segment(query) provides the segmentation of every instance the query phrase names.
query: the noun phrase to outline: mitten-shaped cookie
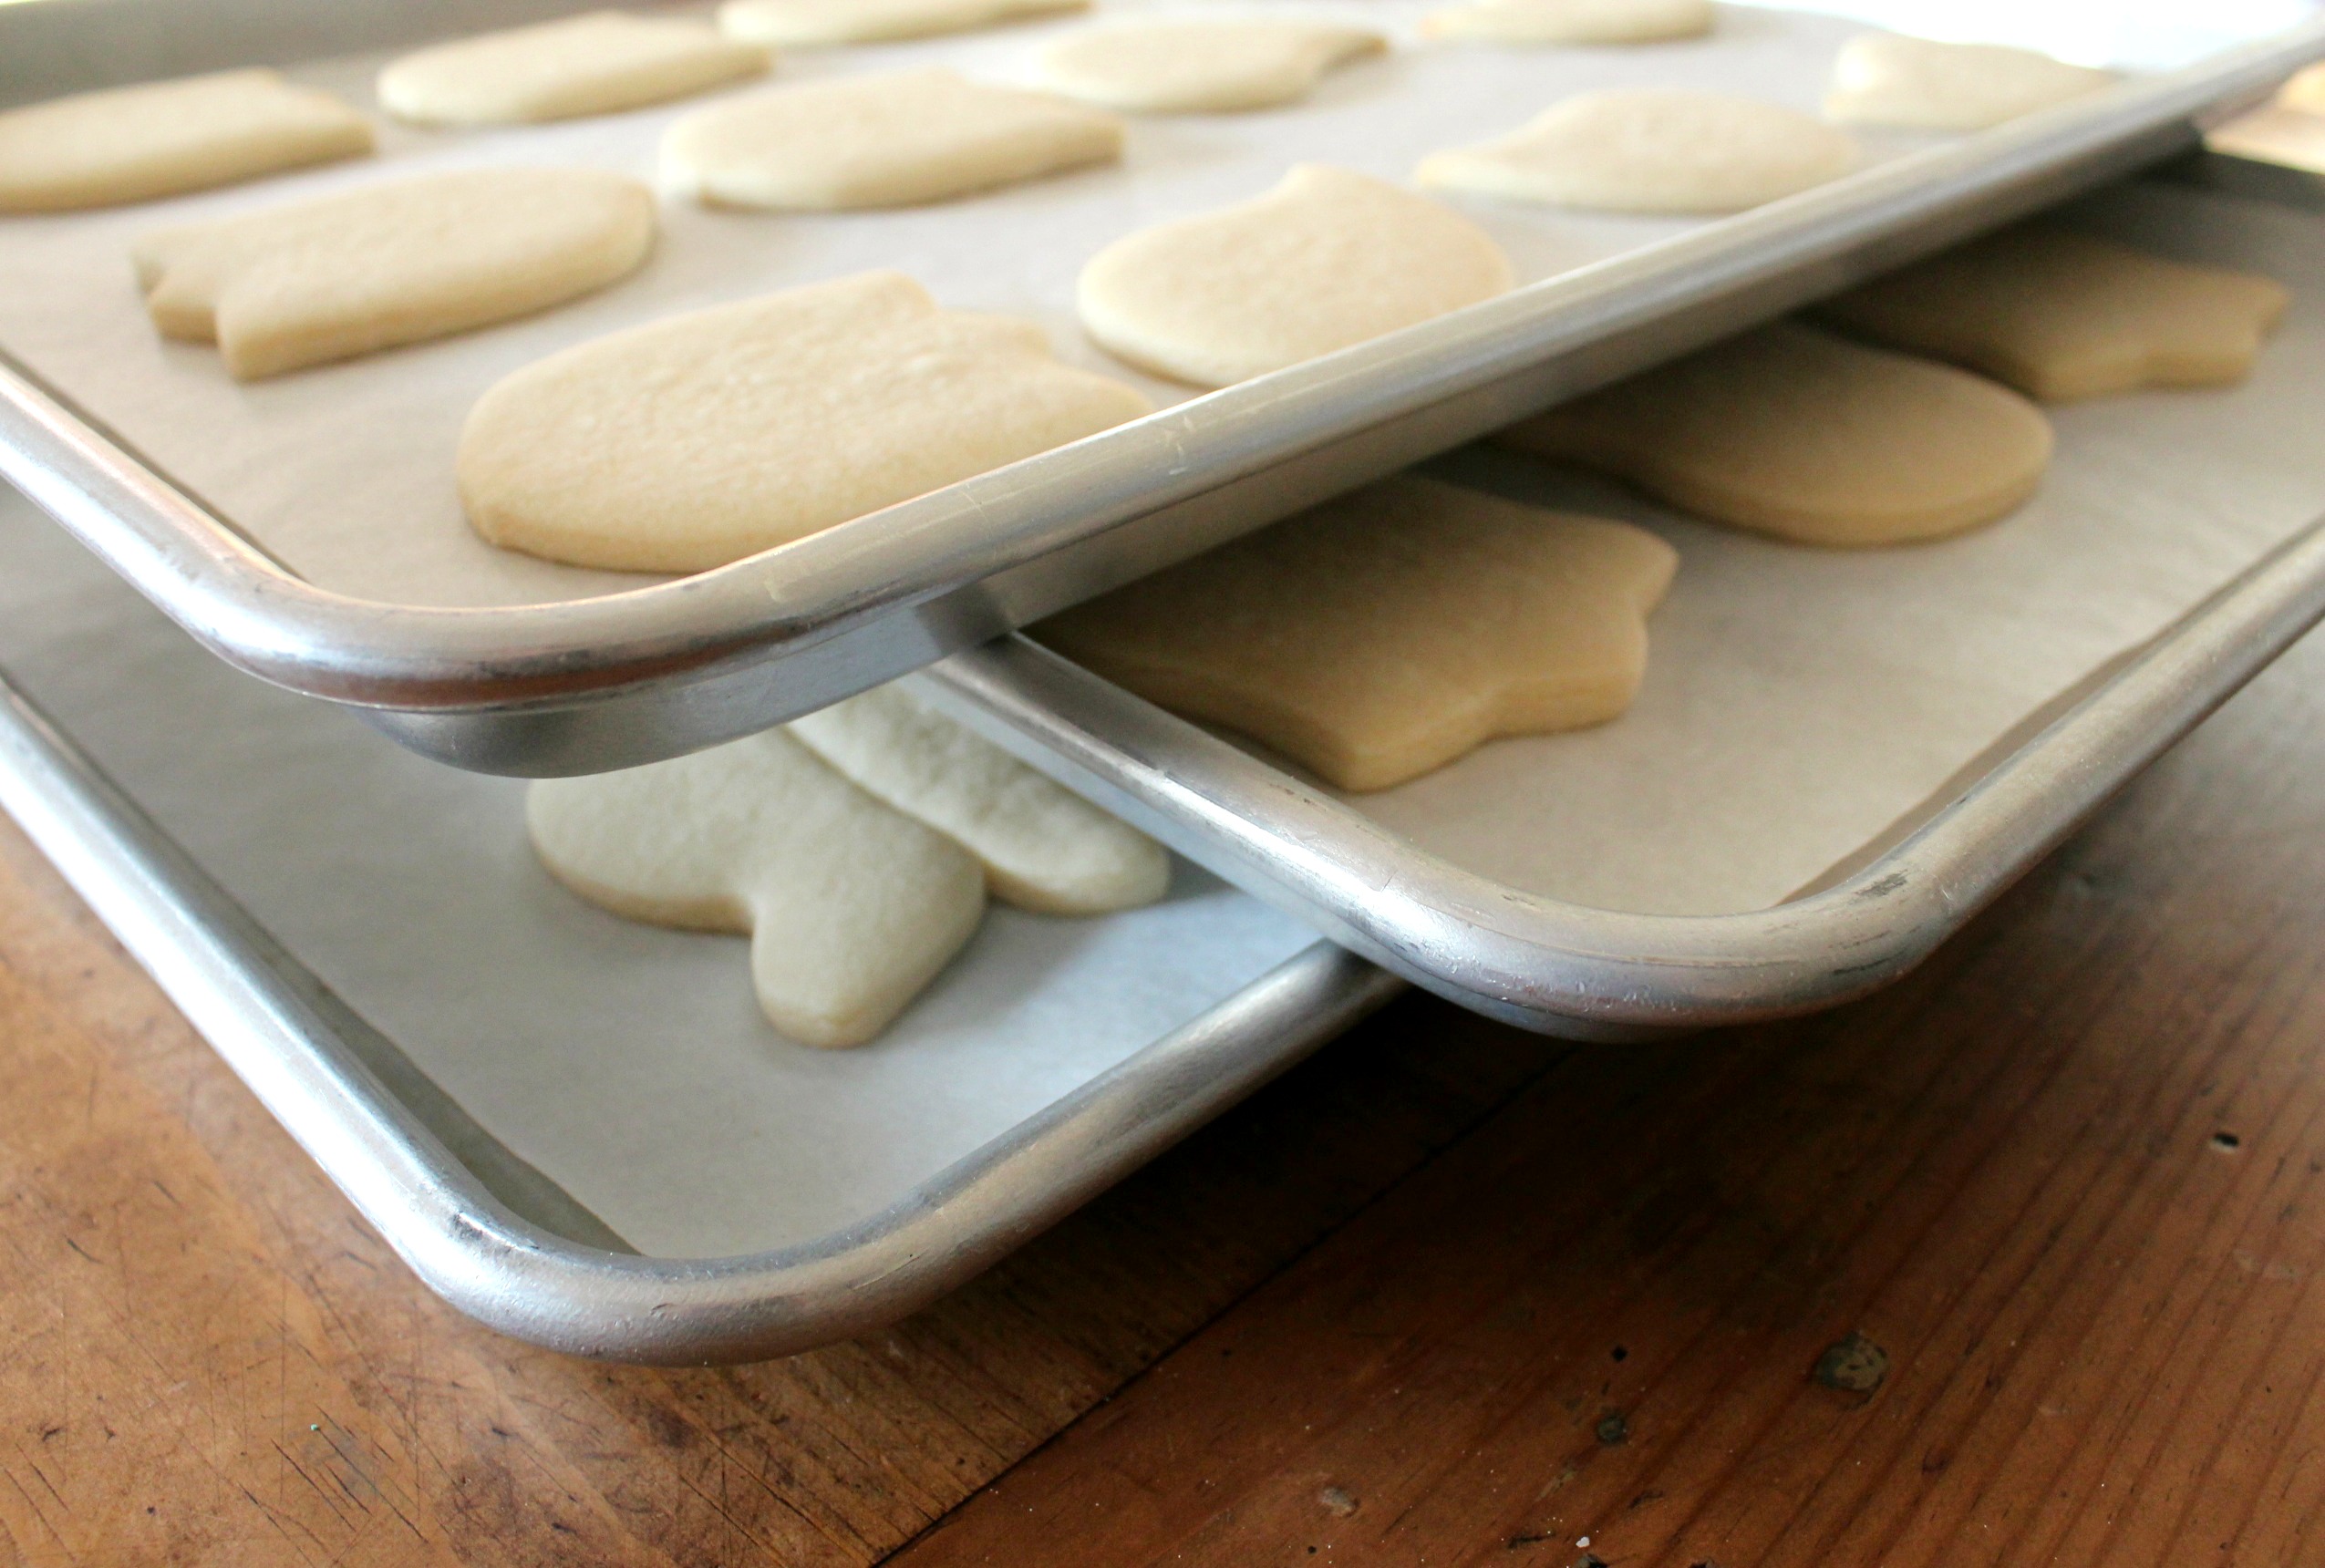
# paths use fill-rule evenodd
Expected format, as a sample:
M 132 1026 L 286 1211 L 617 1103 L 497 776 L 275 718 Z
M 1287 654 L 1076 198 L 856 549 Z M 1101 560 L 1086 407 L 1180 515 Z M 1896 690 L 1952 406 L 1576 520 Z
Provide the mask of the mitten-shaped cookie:
M 469 170 L 408 179 L 150 234 L 135 244 L 133 256 L 150 316 L 163 336 L 217 345 L 230 374 L 246 380 L 458 332 L 546 308 L 607 285 L 636 269 L 650 252 L 656 230 L 653 199 L 644 184 L 615 174 L 581 169 Z
M 977 928 L 984 906 L 984 873 L 977 861 L 949 839 L 857 789 L 781 729 L 690 756 L 608 775 L 535 781 L 525 809 L 532 843 L 544 866 L 581 897 L 619 914 L 664 925 L 749 934 L 752 980 L 763 1011 L 781 1032 L 810 1046 L 849 1047 L 872 1039 L 935 976 Z

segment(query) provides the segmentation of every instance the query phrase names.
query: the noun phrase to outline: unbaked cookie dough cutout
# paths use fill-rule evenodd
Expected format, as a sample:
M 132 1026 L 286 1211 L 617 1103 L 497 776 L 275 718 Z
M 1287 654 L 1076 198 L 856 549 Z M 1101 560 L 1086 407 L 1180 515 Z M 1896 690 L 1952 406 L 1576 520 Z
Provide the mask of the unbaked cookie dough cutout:
M 683 18 L 638 16 L 615 11 L 596 11 L 554 21 L 461 38 L 420 49 L 391 62 L 377 75 L 377 92 L 382 107 L 398 118 L 417 124 L 454 126 L 542 122 L 617 112 L 681 98 L 767 71 L 772 57 L 766 46 L 724 36 L 706 23 Z
M 2276 101 L 2281 107 L 2310 114 L 2325 116 L 2325 63 L 2310 67 L 2294 76 L 2278 93 Z
M 490 542 L 568 563 L 617 570 L 686 573 L 715 567 L 1138 418 L 1152 407 L 1136 388 L 1055 360 L 1038 325 L 1013 318 L 942 309 L 918 283 L 899 273 L 877 271 L 667 318 L 572 347 L 509 376 L 480 397 L 463 428 L 455 469 L 470 522 Z
M 1824 108 L 1827 118 L 1839 122 L 1897 129 L 1960 131 L 1981 129 L 2114 85 L 2119 78 L 2106 71 L 2070 65 L 2036 51 L 2003 46 L 1945 43 L 1895 34 L 1875 33 L 1850 38 L 1838 53 Z
M 1162 846 L 892 685 L 850 698 L 791 723 L 790 731 L 832 767 L 879 799 L 946 833 L 982 862 L 992 894 L 1022 909 L 1059 915 L 1090 915 L 1152 903 L 1167 892 L 1171 863 Z
M 1120 159 L 1125 129 L 1115 116 L 1045 94 L 972 82 L 946 68 L 835 78 L 759 93 L 687 114 L 666 131 L 661 151 L 664 182 L 713 206 L 826 210 L 886 207 L 936 201 Z
M 83 93 L 0 112 L 0 211 L 66 211 L 133 202 L 221 186 L 279 171 L 363 155 L 372 150 L 375 138 L 368 119 L 330 94 L 289 83 L 272 69 L 246 69 Z
M 1161 707 L 1253 737 L 1348 791 L 1380 790 L 1442 767 L 1496 737 L 1552 732 L 1606 723 L 1629 707 L 1646 670 L 1647 617 L 1666 593 L 1678 555 L 1656 536 L 1625 523 L 1546 511 L 1414 476 L 1378 482 L 1047 620 L 1032 630 L 1040 641 Z
M 944 835 L 860 790 L 785 731 L 775 730 L 680 758 L 605 775 L 534 781 L 526 797 L 526 821 L 536 854 L 550 872 L 584 900 L 628 918 L 675 927 L 749 934 L 751 979 L 763 1012 L 780 1032 L 822 1048 L 861 1045 L 876 1036 L 937 975 L 976 930 L 983 914 L 985 874 L 973 857 Z
M 1607 472 L 1701 518 L 1809 545 L 1877 546 L 1938 538 L 1990 523 L 2010 513 L 2034 492 L 2050 460 L 2053 435 L 2041 411 L 2014 391 L 1953 366 L 1866 346 L 1794 322 L 1780 321 L 1586 396 L 1504 431 L 1497 440 L 1515 449 Z
M 1490 141 L 1434 153 L 1420 162 L 1415 177 L 1422 186 L 1495 198 L 1614 211 L 1708 214 L 1738 211 L 1796 193 L 1848 173 L 1858 162 L 1857 148 L 1847 135 L 1795 110 L 1751 99 L 1687 90 L 1633 88 L 1590 92 L 1558 104 L 1516 131 Z
M 778 46 L 825 46 L 900 40 L 970 31 L 1050 15 L 1088 9 L 1090 0 L 728 0 L 717 12 L 718 26 L 728 36 L 748 41 Z
M 749 934 L 754 986 L 768 1018 L 791 1038 L 825 1048 L 863 1045 L 883 1031 L 976 931 L 987 892 L 1026 910 L 1065 915 L 1096 914 L 1152 903 L 1167 891 L 1170 861 L 1161 847 L 893 686 L 874 690 L 779 729 L 672 761 L 594 777 L 536 781 L 527 795 L 526 820 L 536 854 L 553 875 L 585 900 L 628 918 L 680 928 Z
M 161 231 L 138 241 L 132 255 L 150 314 L 163 336 L 217 345 L 228 372 L 244 381 L 462 331 L 549 307 L 607 285 L 635 271 L 652 248 L 656 225 L 652 193 L 639 181 L 593 170 L 507 169 L 465 170 L 406 179 L 259 211 Z
M 1713 29 L 1717 13 L 1710 0 L 1476 0 L 1428 14 L 1420 24 L 1425 36 L 1519 46 L 1567 45 L 1627 45 L 1665 42 L 1701 36 Z
M 1221 387 L 1316 357 L 1503 294 L 1514 283 L 1511 264 L 1491 237 L 1466 218 L 1425 197 L 1365 175 L 1328 166 L 1300 165 L 1272 191 L 1252 201 L 1140 231 L 1101 251 L 1084 267 L 1078 283 L 1078 313 L 1092 338 L 1123 361 L 1195 387 Z
M 1098 26 L 1063 37 L 1041 52 L 1038 68 L 1044 86 L 1086 102 L 1132 112 L 1170 113 L 1245 111 L 1278 106 L 1305 98 L 1332 67 L 1388 49 L 1387 36 L 1371 28 L 1276 18 L 1171 19 Z
M 2264 276 L 2178 262 L 2069 230 L 2037 224 L 2003 231 L 1890 274 L 1824 303 L 1819 313 L 1833 323 L 1899 348 L 1948 359 L 2000 379 L 2045 402 L 2062 402 L 2144 388 L 2231 385 L 2246 377 L 2291 297 L 2283 286 Z

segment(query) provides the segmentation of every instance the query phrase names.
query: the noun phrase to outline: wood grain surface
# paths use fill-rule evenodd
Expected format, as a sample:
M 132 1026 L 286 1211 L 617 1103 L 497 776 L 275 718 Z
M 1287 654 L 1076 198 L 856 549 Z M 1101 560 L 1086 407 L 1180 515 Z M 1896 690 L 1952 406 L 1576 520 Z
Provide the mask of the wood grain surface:
M 1824 1018 L 1645 1048 L 1569 1047 L 1514 1034 L 1422 999 L 1400 1004 L 968 1288 L 894 1331 L 793 1361 L 726 1371 L 651 1371 L 584 1364 L 494 1337 L 428 1297 L 11 829 L 0 830 L 0 1538 L 25 1563 L 855 1564 L 1012 1563 L 1279 1563 L 1760 1565 L 2325 1563 L 2325 643 L 2308 644 L 2162 765 L 2107 816 L 1901 987 Z
M 736 1369 L 671 1372 L 596 1365 L 535 1350 L 473 1326 L 429 1296 L 188 1026 L 5 818 L 0 820 L 0 1560 L 32 1563 L 857 1564 L 876 1561 L 1117 1387 L 1545 1069 L 1556 1047 L 1431 1009 L 1403 1009 L 1279 1083 L 976 1282 L 893 1332 L 789 1361 Z
M 2325 1564 L 2325 643 L 2311 639 L 2163 763 L 2092 827 L 1901 986 L 1825 1017 L 1644 1049 L 1574 1050 L 1492 1118 L 921 1541 L 904 1565 L 1349 1563 L 1709 1568 Z

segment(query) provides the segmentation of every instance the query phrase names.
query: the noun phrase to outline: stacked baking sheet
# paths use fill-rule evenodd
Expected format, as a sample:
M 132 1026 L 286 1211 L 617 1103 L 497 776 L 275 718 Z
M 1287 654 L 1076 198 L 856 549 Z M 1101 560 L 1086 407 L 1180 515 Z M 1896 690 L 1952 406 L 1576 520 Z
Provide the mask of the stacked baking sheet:
M 1930 547 L 1859 552 L 1800 550 L 1692 521 L 1612 486 L 1483 448 L 1440 460 L 1433 470 L 1490 492 L 1643 522 L 1679 547 L 1682 563 L 1672 594 L 1650 623 L 1649 674 L 1631 712 L 1597 730 L 1498 741 L 1416 781 L 1374 794 L 1337 795 L 1280 761 L 1158 712 L 1019 638 L 947 661 L 925 678 L 960 711 L 1030 742 L 1026 756 L 1068 759 L 1060 772 L 1219 870 L 1423 985 L 1513 1021 L 1563 1033 L 1733 1021 L 1840 999 L 1900 974 L 2072 822 L 2057 806 L 2102 799 L 2117 763 L 2150 755 L 2177 730 L 2126 728 L 2113 765 L 2089 735 L 2072 744 L 2045 726 L 2089 722 L 2097 698 L 2163 697 L 2221 593 L 2244 588 L 2250 614 L 2299 587 L 2299 573 L 2255 567 L 2277 551 L 2310 556 L 2325 507 L 2325 456 L 2312 438 L 2325 358 L 2325 221 L 2316 210 L 2237 200 L 2176 183 L 2137 181 L 2066 207 L 2058 219 L 2165 255 L 2258 272 L 2290 284 L 2295 300 L 2252 379 L 2227 391 L 2151 393 L 2051 408 L 2059 449 L 2038 498 L 1997 527 Z M 1999 788 L 2020 768 L 2069 769 L 2000 815 Z
M 1832 1001 L 1898 971 L 2318 613 L 2325 551 L 2301 531 L 2325 507 L 2325 467 L 2300 437 L 2299 394 L 2325 375 L 2325 279 L 2315 215 L 2146 184 L 2077 208 L 2072 220 L 2171 252 L 2273 272 L 2299 297 L 2249 387 L 2063 411 L 2061 459 L 2041 501 L 1998 531 L 1927 551 L 1830 557 L 1733 538 L 1504 457 L 1465 451 L 1438 469 L 1468 484 L 1634 517 L 1676 541 L 1685 559 L 1638 710 L 1603 732 L 1500 745 L 1399 791 L 1340 801 L 1236 745 L 1165 717 L 1019 641 L 958 655 L 919 679 L 954 709 L 1278 908 L 1183 867 L 1171 901 L 1132 915 L 1064 924 L 1003 913 L 889 1039 L 849 1057 L 811 1054 L 767 1035 L 728 941 L 637 929 L 574 905 L 530 865 L 510 786 L 406 757 L 332 706 L 267 689 L 209 661 L 57 535 L 9 518 L 0 663 L 61 727 L 16 709 L 0 727 L 0 790 L 271 1104 L 440 1290 L 512 1331 L 581 1350 L 663 1357 L 766 1353 L 905 1311 L 1285 1065 L 1394 988 L 1376 969 L 1308 942 L 1313 928 L 1484 1010 L 1567 1033 L 1677 1026 Z M 389 135 L 384 160 L 127 211 L 13 222 L 0 256 L 0 462 L 123 576 L 229 660 L 343 703 L 418 748 L 476 767 L 547 772 L 645 758 L 755 727 L 970 644 L 1586 387 L 2155 158 L 2325 46 L 2315 29 L 1978 139 L 1868 138 L 1875 165 L 1847 183 L 1718 224 L 1473 207 L 1535 286 L 1462 315 L 1207 398 L 1149 382 L 1165 414 L 714 574 L 646 586 L 495 553 L 466 533 L 450 484 L 451 437 L 478 390 L 541 353 L 667 311 L 873 265 L 904 265 L 949 304 L 1040 318 L 1068 357 L 1127 375 L 1081 342 L 1067 306 L 1080 260 L 1140 222 L 1251 194 L 1302 158 L 1401 176 L 1422 152 L 1506 128 L 1568 91 L 1625 80 L 1717 86 L 1812 108 L 1846 23 L 1731 8 L 1713 40 L 1633 53 L 1408 49 L 1343 73 L 1297 112 L 1137 126 L 1127 165 L 920 211 L 783 219 L 666 207 L 665 245 L 640 280 L 532 322 L 250 387 L 226 383 L 207 350 L 155 342 L 119 257 L 143 228 L 425 167 L 533 160 L 645 170 L 667 110 L 480 136 Z M 878 65 L 941 60 L 1008 79 L 1054 27 L 880 49 Z M 1420 4 L 1315 5 L 1410 36 Z M 362 98 L 370 59 L 302 73 Z M 787 75 L 865 68 L 868 51 L 791 60 Z
M 471 400 L 499 376 L 554 348 L 689 305 L 876 265 L 903 265 L 949 304 L 1004 310 L 1049 323 L 1063 352 L 1098 364 L 1070 319 L 1072 277 L 1090 253 L 1142 222 L 1265 190 L 1294 161 L 1319 159 L 1401 179 L 1425 152 L 1506 129 L 1568 92 L 1617 82 L 1705 85 L 1813 108 L 1847 23 L 1737 6 L 1710 38 L 1632 52 L 1409 47 L 1338 71 L 1299 109 L 1211 121 L 1141 121 L 1123 164 L 918 211 L 775 218 L 666 205 L 666 242 L 641 277 L 574 306 L 470 338 L 313 372 L 282 385 L 227 387 L 202 350 L 155 344 L 131 292 L 112 286 L 123 245 L 142 227 L 423 168 L 515 160 L 574 160 L 646 172 L 671 109 L 499 133 L 390 137 L 386 159 L 125 211 L 15 222 L 0 266 L 0 341 L 31 376 L 2 382 L 12 476 L 222 655 L 294 687 L 359 704 L 406 743 L 473 769 L 527 773 L 592 770 L 746 733 L 964 647 L 1596 384 L 2193 143 L 2196 121 L 2255 97 L 2325 44 L 2325 26 L 2260 42 L 1970 138 L 1865 137 L 1870 168 L 1794 199 L 1719 222 L 1586 217 L 1480 202 L 1471 210 L 1512 253 L 1530 287 L 1375 342 L 1207 397 L 683 583 L 559 603 L 607 580 L 497 554 L 467 534 L 451 489 L 451 441 Z M 1044 36 L 1070 22 L 886 48 L 795 54 L 794 76 L 943 60 L 997 79 L 1022 76 Z M 1317 1 L 1317 10 L 1411 32 L 1428 0 Z M 373 60 L 315 68 L 316 80 L 358 89 Z M 488 616 L 445 609 L 542 600 Z

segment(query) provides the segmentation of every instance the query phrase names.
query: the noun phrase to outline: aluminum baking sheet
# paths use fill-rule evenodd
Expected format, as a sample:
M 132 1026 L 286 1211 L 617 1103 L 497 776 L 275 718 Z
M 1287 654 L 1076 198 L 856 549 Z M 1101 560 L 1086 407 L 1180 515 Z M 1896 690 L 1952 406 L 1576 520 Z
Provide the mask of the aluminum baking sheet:
M 997 905 L 962 955 L 878 1042 L 849 1052 L 822 1052 L 780 1038 L 756 1008 L 741 939 L 651 929 L 586 907 L 541 872 L 523 841 L 521 783 L 450 771 L 402 751 L 348 716 L 251 681 L 212 660 L 18 498 L 0 490 L 0 665 L 266 931 L 489 1136 L 642 1253 L 696 1259 L 796 1245 L 864 1222 L 1180 1026 L 1214 1008 L 1316 941 L 1300 924 L 1183 862 L 1163 903 L 1094 920 L 1042 918 Z
M 158 339 L 127 265 L 131 242 L 151 230 L 439 170 L 517 165 L 583 166 L 654 179 L 656 147 L 670 121 L 721 94 L 644 111 L 542 126 L 442 133 L 382 121 L 380 156 L 183 198 L 87 213 L 7 219 L 0 258 L 0 345 L 311 583 L 358 598 L 415 605 L 508 605 L 599 594 L 659 580 L 564 566 L 484 544 L 466 524 L 452 481 L 452 457 L 461 422 L 480 394 L 511 372 L 561 348 L 682 311 L 880 267 L 901 267 L 950 305 L 1038 320 L 1063 358 L 1137 385 L 1161 406 L 1188 400 L 1194 390 L 1139 374 L 1088 343 L 1072 310 L 1075 275 L 1096 249 L 1149 222 L 1256 195 L 1295 161 L 1328 161 L 1403 181 L 1421 153 L 1490 134 L 1584 87 L 1649 82 L 1749 91 L 1813 110 L 1838 43 L 1862 27 L 1833 17 L 1733 9 L 1715 41 L 1622 52 L 1416 48 L 1410 26 L 1428 0 L 1307 0 L 1300 12 L 1395 30 L 1401 50 L 1331 73 L 1307 105 L 1272 114 L 1133 118 L 1122 164 L 1028 182 L 967 200 L 888 211 L 784 215 L 708 211 L 684 198 L 663 201 L 661 242 L 640 275 L 593 297 L 510 325 L 244 386 L 225 376 L 213 349 Z M 790 51 L 777 70 L 780 83 L 944 64 L 987 80 L 1025 80 L 1042 45 L 1089 22 L 1078 17 L 977 35 L 869 47 Z M 1559 214 L 1511 203 L 1456 202 L 1499 240 L 1528 283 L 1702 226 L 1700 221 Z M 300 67 L 297 77 L 367 106 L 382 54 Z M 1892 157 L 1917 139 L 1871 136 L 1868 152 Z M 1172 8 L 1165 1 L 1113 0 L 1109 14 Z
M 650 173 L 657 134 L 685 106 L 521 130 L 437 134 L 388 127 L 382 158 L 125 211 L 9 220 L 0 259 L 0 343 L 64 407 L 25 387 L 3 400 L 9 471 L 202 637 L 244 665 L 317 694 L 377 705 L 399 738 L 470 768 L 562 772 L 638 759 L 764 726 L 1162 563 L 1864 269 L 2186 141 L 2191 115 L 2252 96 L 2325 45 L 2320 26 L 1968 139 L 1865 133 L 1866 170 L 1795 200 L 1712 223 L 1467 203 L 1538 288 L 1225 392 L 678 585 L 575 571 L 491 550 L 468 532 L 450 480 L 454 436 L 474 397 L 509 370 L 569 344 L 673 311 L 878 265 L 904 266 L 947 303 L 1039 319 L 1067 358 L 1140 380 L 1085 344 L 1070 315 L 1071 280 L 1096 248 L 1145 223 L 1257 192 L 1297 160 L 1323 160 L 1401 179 L 1421 153 L 1504 129 L 1574 90 L 1634 82 L 1707 86 L 1813 108 L 1847 20 L 1729 6 L 1710 39 L 1632 50 L 1515 51 L 1417 45 L 1413 24 L 1430 0 L 1318 0 L 1302 10 L 1383 25 L 1405 46 L 1329 77 L 1310 103 L 1277 113 L 1136 120 L 1126 163 L 921 210 L 836 215 L 734 214 L 666 203 L 665 241 L 643 274 L 589 300 L 518 324 L 244 387 L 228 381 L 207 349 L 157 342 L 127 277 L 125 249 L 146 228 L 432 169 L 481 162 L 582 163 Z M 1000 80 L 1023 78 L 1034 51 L 1072 20 L 877 49 L 792 52 L 784 79 L 942 62 Z M 362 98 L 376 57 L 301 73 Z M 256 549 L 227 542 L 188 505 L 209 508 Z M 408 608 L 504 606 L 498 614 L 431 615 Z M 322 593 L 269 577 L 271 558 Z M 1142 381 L 1163 402 L 1185 390 Z
M 2222 624 L 2208 600 L 2325 518 L 2325 215 L 2179 185 L 2143 181 L 2082 201 L 2061 219 L 2167 255 L 2253 270 L 2289 284 L 2293 303 L 2248 382 L 2229 389 L 2141 393 L 2051 408 L 2058 452 L 2038 497 L 1998 526 L 1927 546 L 1847 552 L 1791 546 L 1679 517 L 1620 488 L 1490 449 L 1468 449 L 1433 465 L 1440 476 L 1520 500 L 1628 518 L 1669 539 L 1681 557 L 1674 590 L 1652 620 L 1646 682 L 1628 714 L 1595 730 L 1495 741 L 1436 773 L 1377 794 L 1340 795 L 1257 753 L 1167 717 L 1085 674 L 1050 688 L 1026 646 L 961 655 L 927 677 L 977 716 L 1043 743 L 1031 756 L 1074 760 L 1080 781 L 1359 949 L 1462 999 L 1545 1027 L 1596 1017 L 1703 1023 L 1833 999 L 1889 974 L 1966 916 L 1992 885 L 1980 865 L 2020 864 L 2041 844 L 2023 830 L 1997 829 L 1938 872 L 1928 907 L 1845 940 L 1818 921 L 1850 904 L 1840 893 L 1767 913 L 1804 888 L 1889 886 L 1900 865 L 1878 859 L 1995 772 L 2041 724 L 2142 648 L 2178 661 L 2185 681 L 2213 678 L 2219 659 L 2265 657 L 2256 624 L 2245 646 L 2190 652 Z M 2103 752 L 2051 738 L 2036 754 L 2067 820 L 2116 780 Z M 1649 958 L 1679 942 L 1699 948 L 1690 979 L 1656 978 Z M 2278 574 L 2297 596 L 2320 590 Z

